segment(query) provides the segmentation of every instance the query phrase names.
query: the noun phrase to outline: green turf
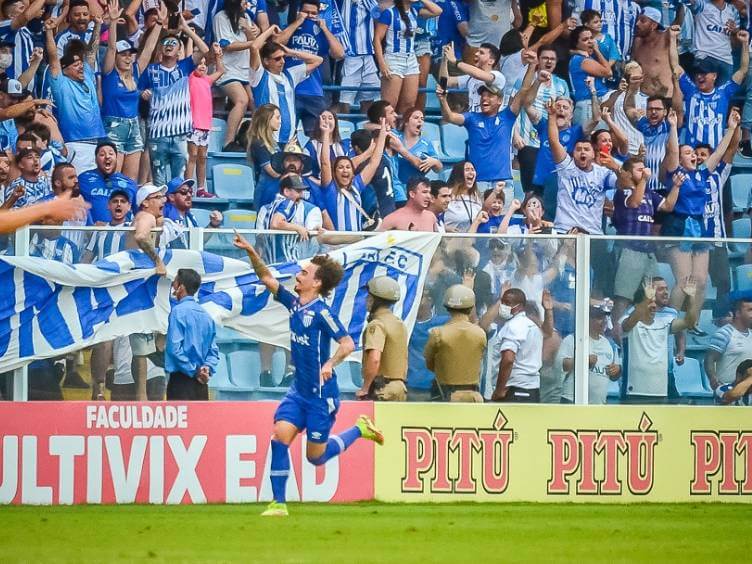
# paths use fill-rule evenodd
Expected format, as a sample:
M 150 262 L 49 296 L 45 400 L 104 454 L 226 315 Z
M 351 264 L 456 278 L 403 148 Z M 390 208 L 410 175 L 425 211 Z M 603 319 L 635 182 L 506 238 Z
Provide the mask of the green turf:
M 348 505 L 290 504 L 290 518 L 260 518 L 261 505 L 221 506 L 140 506 L 0 507 L 0 562 L 102 562 L 143 560 L 151 562 L 227 561 L 262 562 L 476 562 L 623 561 L 748 562 L 752 551 L 752 506 L 712 504 L 684 505 L 564 505 L 502 504 L 390 505 L 372 503 Z

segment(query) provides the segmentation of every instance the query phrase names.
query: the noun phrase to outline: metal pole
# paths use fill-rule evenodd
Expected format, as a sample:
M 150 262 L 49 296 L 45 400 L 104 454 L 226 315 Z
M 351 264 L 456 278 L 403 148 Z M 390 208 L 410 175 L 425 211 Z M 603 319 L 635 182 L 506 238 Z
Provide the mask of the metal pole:
M 584 405 L 588 404 L 589 356 L 589 311 L 590 289 L 590 250 L 591 240 L 589 236 L 583 235 L 578 235 L 576 241 L 576 283 L 575 306 L 575 371 L 575 404 Z
M 12 382 L 12 397 L 13 401 L 28 401 L 28 370 L 26 365 L 13 371 Z M 30 228 L 27 226 L 16 231 L 14 243 L 15 247 L 14 251 L 16 256 L 28 256 L 30 240 Z

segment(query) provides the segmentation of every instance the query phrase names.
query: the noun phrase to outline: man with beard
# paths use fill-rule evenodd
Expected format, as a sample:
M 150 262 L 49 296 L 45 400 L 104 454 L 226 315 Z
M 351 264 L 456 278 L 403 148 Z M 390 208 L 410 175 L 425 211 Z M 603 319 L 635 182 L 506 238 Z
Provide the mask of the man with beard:
M 670 34 L 661 27 L 661 13 L 657 8 L 647 7 L 637 19 L 635 26 L 635 34 L 632 50 L 632 59 L 642 66 L 644 81 L 640 88 L 645 95 L 651 96 L 672 97 L 674 90 L 674 82 L 669 53 L 670 49 Z M 677 34 L 679 29 L 677 24 Z
M 170 243 L 170 248 L 188 248 L 187 241 L 182 230 L 192 227 L 198 227 L 198 223 L 192 213 L 192 200 L 195 183 L 194 179 L 185 179 L 181 177 L 175 177 L 168 183 L 166 192 L 167 200 L 163 210 L 163 217 L 177 225 L 181 231 Z M 223 220 L 222 212 L 214 209 L 210 214 L 209 228 L 220 228 Z
M 431 202 L 431 191 L 429 181 L 424 177 L 412 177 L 408 183 L 407 189 L 408 199 L 405 206 L 386 216 L 379 228 L 380 231 L 394 230 L 415 231 L 425 231 L 434 232 L 438 231 L 437 218 L 428 208 Z
M 500 91 L 504 90 L 506 83 L 505 76 L 497 68 L 500 55 L 498 47 L 488 43 L 484 43 L 474 52 L 472 65 L 456 59 L 453 45 L 446 45 L 443 50 L 443 57 L 440 75 L 447 78 L 447 87 L 452 88 L 459 88 L 467 90 L 469 103 L 468 112 L 480 112 L 480 87 L 485 84 L 494 86 Z M 449 63 L 456 66 L 458 70 L 465 74 L 455 77 L 449 76 L 447 67 Z
M 116 171 L 117 163 L 117 148 L 111 141 L 102 141 L 96 146 L 95 153 L 96 168 L 82 173 L 79 177 L 80 188 L 83 198 L 92 205 L 92 219 L 98 224 L 107 224 L 111 219 L 108 207 L 110 195 L 116 190 L 124 191 L 129 194 L 129 199 L 133 205 L 135 199 L 137 188 L 134 180 Z
M 52 191 L 49 177 L 41 173 L 40 156 L 38 149 L 30 147 L 19 151 L 16 157 L 17 166 L 20 172 L 20 176 L 11 182 L 5 192 L 5 202 L 7 208 L 20 208 L 51 197 Z

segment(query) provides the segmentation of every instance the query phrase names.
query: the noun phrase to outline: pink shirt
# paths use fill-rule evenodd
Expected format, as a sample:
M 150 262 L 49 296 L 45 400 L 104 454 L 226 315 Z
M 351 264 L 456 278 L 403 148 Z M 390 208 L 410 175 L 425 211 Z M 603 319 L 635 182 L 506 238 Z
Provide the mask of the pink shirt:
M 433 232 L 437 231 L 437 220 L 435 215 L 431 212 L 425 209 L 416 210 L 408 204 L 386 216 L 383 221 L 379 229 L 380 231 L 393 230 L 416 231 Z
M 193 71 L 189 77 L 190 104 L 194 129 L 204 130 L 207 131 L 211 130 L 213 110 L 211 87 L 214 81 L 209 74 L 199 78 Z

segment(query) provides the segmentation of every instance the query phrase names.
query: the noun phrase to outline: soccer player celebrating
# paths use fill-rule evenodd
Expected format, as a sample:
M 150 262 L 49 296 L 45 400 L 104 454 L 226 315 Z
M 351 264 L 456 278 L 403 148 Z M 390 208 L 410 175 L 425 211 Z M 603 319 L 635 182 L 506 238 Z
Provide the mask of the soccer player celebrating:
M 272 274 L 252 245 L 237 233 L 234 240 L 235 246 L 246 251 L 258 278 L 282 305 L 290 311 L 291 355 L 295 371 L 295 380 L 278 407 L 274 417 L 274 429 L 271 444 L 272 455 L 271 476 L 273 500 L 262 516 L 287 516 L 285 493 L 290 464 L 288 448 L 300 431 L 307 430 L 307 458 L 313 465 L 321 465 L 344 451 L 359 437 L 383 444 L 383 435 L 368 417 L 361 415 L 355 425 L 339 435 L 329 436 L 339 405 L 339 392 L 333 370 L 335 366 L 345 360 L 355 348 L 354 342 L 337 318 L 323 301 L 337 285 L 343 276 L 343 266 L 325 255 L 316 256 L 296 275 L 294 290 L 297 296 L 282 286 Z M 334 355 L 330 357 L 330 340 L 335 340 L 339 345 Z

